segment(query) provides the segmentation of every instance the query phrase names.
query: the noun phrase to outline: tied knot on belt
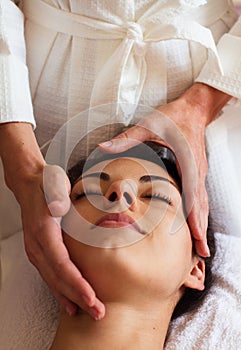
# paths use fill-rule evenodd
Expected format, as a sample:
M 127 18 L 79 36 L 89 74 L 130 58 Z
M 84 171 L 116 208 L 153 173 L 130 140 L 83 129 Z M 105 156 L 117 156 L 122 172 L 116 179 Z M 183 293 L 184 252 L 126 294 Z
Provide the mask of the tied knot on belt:
M 134 53 L 139 56 L 144 56 L 146 52 L 146 44 L 144 41 L 143 30 L 140 24 L 139 24 L 135 22 L 128 22 L 126 25 L 126 38 L 134 42 Z

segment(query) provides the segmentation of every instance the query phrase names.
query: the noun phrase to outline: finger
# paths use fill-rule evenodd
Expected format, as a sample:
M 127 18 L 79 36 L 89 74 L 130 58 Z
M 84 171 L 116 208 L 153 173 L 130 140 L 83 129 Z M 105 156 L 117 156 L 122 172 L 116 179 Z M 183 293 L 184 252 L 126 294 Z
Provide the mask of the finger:
M 57 293 L 54 295 L 59 304 L 61 305 L 63 309 L 67 312 L 69 316 L 73 316 L 77 315 L 78 311 L 78 306 L 63 296 Z
M 195 245 L 196 253 L 200 256 L 205 258 L 210 257 L 210 250 L 206 241 L 207 240 L 195 240 L 194 243 Z
M 103 318 L 105 315 L 105 308 L 104 308 L 102 303 L 97 299 L 96 298 L 96 302 L 95 305 L 87 310 L 86 310 L 95 320 L 99 320 Z
M 97 299 L 92 288 L 72 262 L 70 261 L 68 257 L 64 257 L 62 260 L 55 263 L 53 270 L 51 264 L 53 263 L 45 259 L 40 258 L 35 264 L 37 267 L 41 275 L 51 289 L 58 302 L 65 308 L 69 315 L 75 315 L 79 307 L 80 308 L 90 314 L 95 320 L 104 317 L 105 312 L 105 308 L 101 301 Z M 44 255 L 41 256 L 44 258 Z
M 61 167 L 54 165 L 46 165 L 43 172 L 43 188 L 50 212 L 51 212 L 52 216 L 57 217 L 61 217 L 67 213 L 69 209 L 70 205 L 69 192 L 70 194 L 70 183 L 67 176 L 65 172 Z
M 90 285 L 83 277 L 80 272 L 71 261 L 67 250 L 62 240 L 62 234 L 59 225 L 55 222 L 53 217 L 49 216 L 44 220 L 45 224 L 41 226 L 41 230 L 37 227 L 38 235 L 34 235 L 36 239 L 33 239 L 31 234 L 25 234 L 25 245 L 27 254 L 30 260 L 36 267 L 56 298 L 71 316 L 75 314 L 78 306 L 87 312 L 96 319 L 96 313 L 98 313 L 98 318 L 104 317 L 105 309 L 104 305 L 96 298 L 94 290 Z M 93 307 L 95 307 L 94 315 L 90 312 Z
M 208 221 L 208 210 L 209 212 L 207 194 L 204 187 L 202 193 L 198 193 L 198 200 L 194 200 L 194 204 L 191 212 L 188 218 L 188 221 L 190 229 L 195 241 L 196 252 L 201 256 L 206 257 L 210 256 L 210 252 L 208 247 L 206 235 L 207 235 Z
M 83 304 L 83 307 L 80 308 L 75 304 L 71 302 L 63 296 L 58 294 L 54 297 L 59 301 L 60 304 L 70 316 L 74 316 L 78 313 L 80 309 L 84 311 L 90 315 L 90 316 L 96 320 L 98 320 L 102 319 L 105 315 L 105 308 L 101 302 L 96 298 L 94 303 L 93 306 L 89 307 L 88 305 Z
M 55 236 L 53 229 L 51 235 L 46 233 L 40 243 L 42 250 L 42 255 L 45 259 L 49 267 L 52 268 L 53 274 L 53 282 L 58 290 L 67 298 L 79 306 L 83 308 L 84 304 L 93 307 L 95 303 L 96 299 L 95 293 L 93 289 L 87 281 L 83 277 L 80 272 L 69 258 L 69 255 L 62 238 L 62 234 L 57 232 Z M 55 223 L 56 227 L 58 225 Z M 104 306 L 102 303 L 100 305 Z
M 95 319 L 99 319 L 104 317 L 105 312 L 105 308 L 102 302 L 96 297 L 94 292 L 92 288 L 89 284 L 83 277 L 80 272 L 75 270 L 76 268 L 71 262 L 66 264 L 65 268 L 60 270 L 61 272 L 61 278 L 58 272 L 56 282 L 54 288 L 58 293 L 62 293 L 61 294 L 60 302 L 61 300 L 67 312 L 71 315 L 75 313 L 76 309 L 72 310 L 76 305 L 80 308 L 88 313 Z
M 203 257 L 209 257 L 210 255 L 209 247 L 208 247 L 206 235 L 207 230 L 203 231 L 199 228 L 201 227 L 196 224 L 201 221 L 196 219 L 195 214 L 192 213 L 194 212 L 191 212 L 188 218 L 188 222 L 191 233 L 194 238 L 195 246 L 197 254 Z M 199 217 L 200 215 L 200 210 L 199 212 Z
M 201 225 L 200 214 L 200 210 L 199 203 L 195 202 L 197 203 L 194 203 L 190 213 L 189 212 L 188 219 L 188 223 L 193 237 L 197 240 L 202 240 L 203 238 L 203 233 Z
M 111 140 L 100 144 L 99 145 L 100 148 L 109 153 L 119 153 L 127 150 L 128 149 L 133 147 L 142 142 L 150 140 L 153 136 L 152 132 L 143 126 L 141 125 L 137 125 L 133 127 L 132 127 Z

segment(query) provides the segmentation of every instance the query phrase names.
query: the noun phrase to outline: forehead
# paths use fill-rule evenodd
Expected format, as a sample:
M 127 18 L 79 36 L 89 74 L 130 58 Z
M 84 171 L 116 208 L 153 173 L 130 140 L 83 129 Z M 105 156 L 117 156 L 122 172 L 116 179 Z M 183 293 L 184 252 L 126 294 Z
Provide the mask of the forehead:
M 166 178 L 171 179 L 166 170 L 157 164 L 150 161 L 145 160 L 137 158 L 128 158 L 122 157 L 124 158 L 119 158 L 103 161 L 96 164 L 88 170 L 82 173 L 86 175 L 95 172 L 105 172 L 109 174 L 111 173 L 121 175 L 122 177 L 126 177 L 130 178 L 130 176 L 139 178 L 143 175 L 158 175 Z M 163 167 L 165 167 L 164 165 L 163 163 Z

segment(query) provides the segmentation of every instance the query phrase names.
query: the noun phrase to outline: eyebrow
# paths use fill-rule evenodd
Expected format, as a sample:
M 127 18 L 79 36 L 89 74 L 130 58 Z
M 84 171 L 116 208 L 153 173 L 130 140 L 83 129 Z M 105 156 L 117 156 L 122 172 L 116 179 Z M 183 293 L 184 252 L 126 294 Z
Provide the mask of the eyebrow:
M 164 181 L 170 183 L 175 187 L 178 188 L 176 184 L 171 180 L 161 176 L 155 175 L 146 175 L 142 176 L 139 180 L 140 183 L 142 183 L 157 181 Z
M 79 179 L 80 180 L 87 178 L 100 178 L 101 180 L 108 181 L 110 180 L 110 176 L 107 173 L 103 172 L 94 172 L 96 173 L 92 173 L 81 176 Z
M 169 183 L 173 185 L 179 192 L 179 189 L 177 185 L 171 180 L 161 176 L 155 175 L 145 175 L 141 177 L 140 177 L 139 181 L 140 183 L 144 183 L 156 181 L 164 181 Z M 80 180 L 87 178 L 99 178 L 104 181 L 109 181 L 110 179 L 110 175 L 104 172 L 94 172 L 96 173 L 92 173 L 81 176 L 79 179 Z

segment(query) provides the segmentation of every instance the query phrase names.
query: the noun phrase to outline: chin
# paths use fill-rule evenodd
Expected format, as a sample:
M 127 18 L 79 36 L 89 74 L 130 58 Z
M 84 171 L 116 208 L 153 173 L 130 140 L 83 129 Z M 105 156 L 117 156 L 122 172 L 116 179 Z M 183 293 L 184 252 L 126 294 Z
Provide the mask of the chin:
M 134 288 L 140 283 L 141 279 L 140 275 L 141 271 L 139 264 L 138 266 L 136 255 L 133 249 L 135 250 L 135 245 L 131 245 L 118 248 L 102 248 L 90 246 L 76 240 L 64 233 L 63 235 L 65 243 L 70 255 L 71 259 L 80 271 L 84 278 L 88 281 L 95 291 L 99 298 L 104 301 L 116 301 L 128 296 L 128 292 Z

